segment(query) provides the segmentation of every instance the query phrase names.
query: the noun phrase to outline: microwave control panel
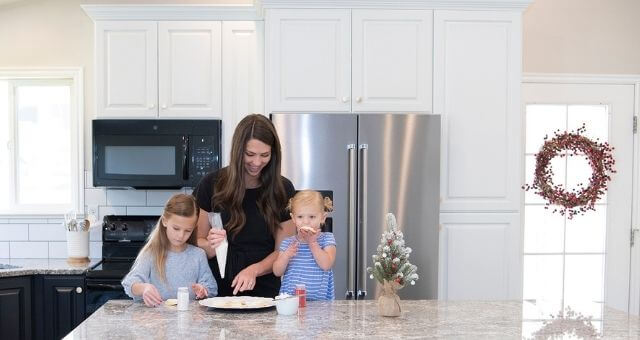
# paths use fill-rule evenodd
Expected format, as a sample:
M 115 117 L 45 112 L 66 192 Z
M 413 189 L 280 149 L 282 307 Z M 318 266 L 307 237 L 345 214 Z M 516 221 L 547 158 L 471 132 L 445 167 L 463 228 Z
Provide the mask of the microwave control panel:
M 192 145 L 191 152 L 191 165 L 189 169 L 190 176 L 189 176 L 194 185 L 198 183 L 200 179 L 208 173 L 219 169 L 219 150 L 216 150 L 216 145 L 212 136 L 191 136 L 191 141 Z

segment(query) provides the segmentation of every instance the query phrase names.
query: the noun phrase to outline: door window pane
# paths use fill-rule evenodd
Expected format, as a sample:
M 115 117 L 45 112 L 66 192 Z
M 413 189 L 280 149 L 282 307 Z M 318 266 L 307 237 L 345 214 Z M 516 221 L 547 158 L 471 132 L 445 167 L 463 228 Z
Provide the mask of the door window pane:
M 604 253 L 605 247 L 606 223 L 607 222 L 606 205 L 596 205 L 596 211 L 590 211 L 584 215 L 575 215 L 572 220 L 567 220 L 566 225 L 566 253 Z
M 527 205 L 525 208 L 525 225 L 524 248 L 525 253 L 559 253 L 563 252 L 564 246 L 564 217 L 558 214 L 551 214 L 544 206 L 534 205 Z
M 600 254 L 592 255 L 566 255 L 565 264 L 565 306 L 570 306 L 572 310 L 581 313 L 587 317 L 591 316 L 595 319 L 600 319 L 602 316 L 603 288 L 604 274 L 604 255 Z
M 8 205 L 10 201 L 11 191 L 10 178 L 13 165 L 10 158 L 10 146 L 9 142 L 10 138 L 9 109 L 9 85 L 7 81 L 0 80 L 0 122 L 2 122 L 0 125 L 0 188 L 3 188 L 4 194 L 0 194 L 0 208 Z
M 552 138 L 554 130 L 564 130 L 566 126 L 566 113 L 567 109 L 565 105 L 539 105 L 535 104 L 526 106 L 526 153 L 537 153 L 544 142 L 543 138 L 547 135 L 550 138 Z
M 555 314 L 559 311 L 562 305 L 563 285 L 563 255 L 524 255 L 524 276 L 523 299 L 535 302 L 535 306 L 530 306 L 531 308 L 524 311 L 523 319 L 538 319 L 547 317 L 550 313 Z
M 608 140 L 608 132 L 609 122 L 608 107 L 605 105 L 568 105 L 568 130 L 575 130 L 585 124 L 586 132 L 584 136 L 594 140 L 599 139 L 600 142 Z

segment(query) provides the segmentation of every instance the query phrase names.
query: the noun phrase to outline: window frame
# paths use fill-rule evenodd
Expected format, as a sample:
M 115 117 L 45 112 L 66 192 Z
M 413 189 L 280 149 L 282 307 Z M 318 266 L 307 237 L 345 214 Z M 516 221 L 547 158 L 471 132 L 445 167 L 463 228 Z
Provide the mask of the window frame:
M 11 194 L 9 206 L 5 209 L 0 207 L 0 218 L 27 218 L 31 217 L 42 218 L 57 218 L 61 217 L 70 210 L 74 210 L 80 214 L 84 213 L 84 189 L 85 185 L 84 162 L 84 92 L 83 69 L 79 67 L 67 67 L 63 68 L 0 68 L 0 80 L 9 81 L 9 133 L 11 174 L 9 180 Z M 16 204 L 16 193 L 18 186 L 16 176 L 17 158 L 16 122 L 15 85 L 28 84 L 49 84 L 56 83 L 61 84 L 65 83 L 70 85 L 70 116 L 71 125 L 70 130 L 71 148 L 70 161 L 71 205 L 41 204 Z

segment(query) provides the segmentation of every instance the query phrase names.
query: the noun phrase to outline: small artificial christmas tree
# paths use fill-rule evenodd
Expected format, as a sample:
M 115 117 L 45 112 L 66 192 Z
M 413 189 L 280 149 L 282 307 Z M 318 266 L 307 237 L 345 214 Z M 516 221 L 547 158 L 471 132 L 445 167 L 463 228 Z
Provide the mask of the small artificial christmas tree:
M 381 314 L 387 316 L 396 316 L 400 315 L 400 311 L 399 298 L 395 292 L 405 286 L 407 282 L 414 285 L 416 280 L 418 280 L 417 267 L 408 261 L 411 251 L 411 247 L 405 247 L 405 243 L 403 237 L 403 233 L 398 229 L 395 217 L 392 213 L 387 213 L 386 217 L 387 231 L 383 232 L 380 245 L 378 245 L 376 254 L 372 256 L 374 266 L 366 268 L 372 280 L 374 278 L 383 285 L 383 295 L 380 297 L 378 306 Z

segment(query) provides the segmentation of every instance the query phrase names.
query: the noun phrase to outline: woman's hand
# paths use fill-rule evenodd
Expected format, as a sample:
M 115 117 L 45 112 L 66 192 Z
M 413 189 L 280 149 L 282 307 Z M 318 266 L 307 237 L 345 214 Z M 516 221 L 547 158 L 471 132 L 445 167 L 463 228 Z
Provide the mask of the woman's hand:
M 245 291 L 254 289 L 257 275 L 257 271 L 253 267 L 253 265 L 250 265 L 238 273 L 232 282 L 231 287 L 235 287 L 234 292 L 233 290 L 233 295 L 235 295 L 239 292 L 243 292 Z
M 162 303 L 163 301 L 160 295 L 160 294 L 155 286 L 149 283 L 146 283 L 143 290 L 142 295 L 143 300 L 146 305 L 150 307 L 154 307 Z
M 212 250 L 215 250 L 226 238 L 226 230 L 222 229 L 215 229 L 213 228 L 209 230 L 209 232 L 207 238 L 208 243 Z
M 194 283 L 191 287 L 195 295 L 196 299 L 202 299 L 208 297 L 208 292 L 206 288 L 202 284 Z

